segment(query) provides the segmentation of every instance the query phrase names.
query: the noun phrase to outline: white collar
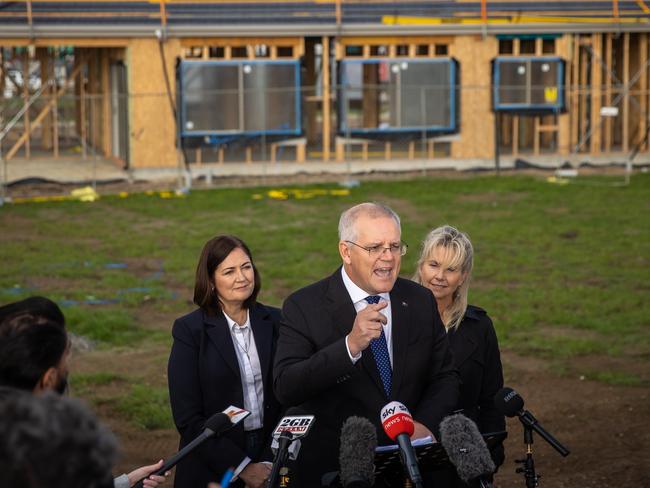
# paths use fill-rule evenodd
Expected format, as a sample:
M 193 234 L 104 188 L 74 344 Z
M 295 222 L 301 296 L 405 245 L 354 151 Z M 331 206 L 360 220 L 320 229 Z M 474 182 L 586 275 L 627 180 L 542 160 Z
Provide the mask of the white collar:
M 249 311 L 247 310 L 245 323 L 241 326 L 235 322 L 232 318 L 227 315 L 225 311 L 221 310 L 226 319 L 230 330 L 234 332 L 235 328 L 244 329 L 250 326 L 250 320 Z
M 342 273 L 342 277 L 344 285 L 351 299 L 353 304 L 355 304 L 361 301 L 365 301 L 365 298 L 369 296 L 375 294 L 370 294 L 362 289 L 354 283 L 345 270 L 344 265 L 341 268 Z M 389 293 L 379 293 L 378 295 L 384 300 L 390 303 L 390 297 Z

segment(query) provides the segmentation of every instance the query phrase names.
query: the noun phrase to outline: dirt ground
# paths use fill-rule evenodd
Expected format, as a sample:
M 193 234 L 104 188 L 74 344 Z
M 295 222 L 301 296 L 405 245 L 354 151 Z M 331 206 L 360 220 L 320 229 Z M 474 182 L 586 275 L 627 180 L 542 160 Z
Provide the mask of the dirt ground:
M 568 374 L 561 376 L 550 373 L 544 360 L 527 358 L 503 350 L 503 356 L 506 384 L 516 389 L 526 401 L 525 408 L 531 411 L 543 427 L 553 435 L 572 452 L 564 459 L 538 435 L 534 435 L 534 457 L 537 473 L 542 475 L 539 486 L 553 488 L 650 487 L 650 406 L 650 390 L 647 386 L 637 387 L 614 386 Z M 123 450 L 122 460 L 117 468 L 120 473 L 163 457 L 168 457 L 177 450 L 178 435 L 172 430 L 145 432 L 113 416 L 107 416 L 99 405 L 98 412 L 118 436 Z M 497 475 L 497 487 L 502 488 L 525 486 L 523 475 L 515 473 L 516 465 L 514 460 L 525 457 L 522 427 L 517 419 L 508 419 L 508 438 L 506 442 L 506 462 Z M 157 375 L 164 374 L 163 356 L 154 362 L 158 366 L 151 366 L 151 355 L 123 352 L 115 363 L 124 364 L 132 370 L 160 368 Z M 630 366 L 643 378 L 650 378 L 650 363 L 641 360 Z M 105 357 L 85 357 L 78 366 L 84 370 L 94 370 L 93 363 L 102 364 Z M 585 361 L 598 361 L 600 358 L 586 358 Z

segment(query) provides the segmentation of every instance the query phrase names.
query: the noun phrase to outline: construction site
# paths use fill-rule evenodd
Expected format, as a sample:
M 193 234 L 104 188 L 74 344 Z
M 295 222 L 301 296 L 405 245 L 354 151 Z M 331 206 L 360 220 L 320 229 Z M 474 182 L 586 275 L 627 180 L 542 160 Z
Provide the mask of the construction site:
M 642 1 L 425 1 L 201 1 L 167 0 L 144 2 L 118 0 L 89 2 L 26 0 L 0 3 L 0 167 L 4 197 L 20 182 L 39 180 L 78 183 L 176 177 L 188 184 L 194 179 L 239 176 L 481 169 L 498 170 L 527 166 L 551 169 L 614 165 L 630 168 L 650 163 L 648 140 L 650 8 Z

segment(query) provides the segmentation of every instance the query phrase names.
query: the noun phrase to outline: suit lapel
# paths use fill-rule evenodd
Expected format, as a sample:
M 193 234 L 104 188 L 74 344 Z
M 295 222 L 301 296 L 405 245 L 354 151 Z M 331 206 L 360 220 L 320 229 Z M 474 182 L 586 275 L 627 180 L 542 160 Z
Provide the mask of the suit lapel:
M 206 332 L 209 338 L 213 343 L 221 355 L 224 361 L 232 370 L 237 377 L 241 379 L 239 367 L 232 338 L 229 331 L 227 321 L 221 312 L 215 316 L 209 316 L 204 314 L 204 322 L 206 325 Z
M 250 320 L 262 372 L 262 378 L 266 379 L 270 367 L 272 343 L 273 331 L 273 324 L 269 314 L 259 305 L 255 305 L 250 312 Z
M 396 398 L 405 374 L 409 341 L 410 315 L 407 298 L 401 292 L 401 288 L 398 281 L 390 294 L 391 300 L 392 326 L 393 370 L 391 397 Z
M 341 273 L 341 267 L 330 278 L 327 293 L 326 293 L 329 312 L 333 318 L 335 326 L 342 338 L 351 332 L 356 315 L 356 311 L 347 290 L 344 285 Z M 383 396 L 385 394 L 382 383 L 371 348 L 369 346 L 363 353 L 359 363 L 364 371 L 369 375 Z

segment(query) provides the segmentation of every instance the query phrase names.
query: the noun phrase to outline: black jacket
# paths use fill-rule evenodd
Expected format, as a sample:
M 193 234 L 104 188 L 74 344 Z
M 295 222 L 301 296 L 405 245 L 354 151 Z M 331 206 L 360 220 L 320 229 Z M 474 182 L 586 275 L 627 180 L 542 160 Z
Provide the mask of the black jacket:
M 505 431 L 505 419 L 494 406 L 493 397 L 503 386 L 503 373 L 496 333 L 491 320 L 484 309 L 469 305 L 462 321 L 457 328 L 450 330 L 448 335 L 455 362 L 460 374 L 461 381 L 460 390 L 460 398 L 456 408 L 463 410 L 463 414 L 475 421 L 482 433 Z M 492 451 L 493 458 L 498 467 L 504 460 L 503 446 Z
M 215 316 L 208 315 L 200 308 L 174 321 L 172 334 L 174 339 L 168 365 L 168 379 L 172 412 L 176 426 L 181 436 L 180 448 L 188 444 L 203 431 L 204 422 L 213 414 L 224 410 L 231 405 L 243 408 L 244 404 L 240 372 L 235 350 L 226 319 L 222 313 Z M 213 437 L 182 461 L 176 468 L 175 488 L 205 487 L 210 481 L 219 481 L 224 472 L 230 467 L 237 467 L 246 456 L 244 431 L 242 422 L 221 437 Z M 280 408 L 272 389 L 272 363 L 280 316 L 279 309 L 257 304 L 249 312 L 251 326 L 262 370 L 264 389 L 264 432 L 270 443 L 270 435 L 279 418 Z
M 340 267 L 333 275 L 294 293 L 285 301 L 274 369 L 274 388 L 279 401 L 287 405 L 300 405 L 308 413 L 315 415 L 315 424 L 308 436 L 303 439 L 294 480 L 301 487 L 319 486 L 322 473 L 338 470 L 339 438 L 343 422 L 352 415 L 367 417 L 377 428 L 380 443 L 391 443 L 383 432 L 380 420 L 380 410 L 390 401 L 400 401 L 408 408 L 415 419 L 436 433 L 440 421 L 452 411 L 458 400 L 458 375 L 453 365 L 447 337 L 431 293 L 416 283 L 398 278 L 391 292 L 393 363 L 392 395 L 386 398 L 372 352 L 368 348 L 356 364 L 350 360 L 344 338 L 351 330 L 357 313 L 343 282 Z

